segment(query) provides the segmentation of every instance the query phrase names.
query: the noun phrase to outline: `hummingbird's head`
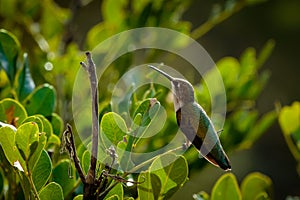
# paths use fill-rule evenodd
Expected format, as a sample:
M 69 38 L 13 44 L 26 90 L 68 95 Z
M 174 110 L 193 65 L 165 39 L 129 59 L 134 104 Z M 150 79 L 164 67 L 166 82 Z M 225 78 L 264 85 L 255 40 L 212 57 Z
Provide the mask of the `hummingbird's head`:
M 194 102 L 194 90 L 192 85 L 186 80 L 179 78 L 174 78 L 171 82 L 173 91 L 174 93 L 174 97 L 177 99 L 181 106 L 186 103 Z
M 157 71 L 163 75 L 171 81 L 171 83 L 174 95 L 174 101 L 175 109 L 177 110 L 187 103 L 194 102 L 194 90 L 192 85 L 186 80 L 179 78 L 175 78 L 171 76 L 165 72 L 153 66 L 149 65 L 149 67 Z

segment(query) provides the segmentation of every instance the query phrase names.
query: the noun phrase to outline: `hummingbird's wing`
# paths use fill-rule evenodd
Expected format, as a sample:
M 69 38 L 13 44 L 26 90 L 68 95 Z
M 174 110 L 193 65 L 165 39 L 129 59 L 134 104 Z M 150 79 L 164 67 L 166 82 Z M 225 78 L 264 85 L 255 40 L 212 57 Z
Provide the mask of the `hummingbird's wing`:
M 184 133 L 188 140 L 192 142 L 193 144 L 206 159 L 213 164 L 225 170 L 231 169 L 229 162 L 229 160 L 226 155 L 222 147 L 217 134 L 215 130 L 211 121 L 201 106 L 195 102 L 194 103 L 186 104 L 176 111 L 177 123 L 183 133 Z

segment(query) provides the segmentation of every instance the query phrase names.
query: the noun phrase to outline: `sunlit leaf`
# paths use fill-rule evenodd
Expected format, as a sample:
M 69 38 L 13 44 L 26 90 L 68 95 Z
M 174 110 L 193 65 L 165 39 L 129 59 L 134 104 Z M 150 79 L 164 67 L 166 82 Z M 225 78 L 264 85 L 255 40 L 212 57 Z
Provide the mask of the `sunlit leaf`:
M 220 178 L 218 180 L 215 184 L 212 190 L 211 199 L 212 200 L 241 200 L 242 198 L 240 190 L 235 176 L 231 173 L 226 173 Z
M 266 61 L 270 56 L 275 46 L 275 41 L 272 39 L 271 39 L 267 41 L 262 49 L 259 54 L 257 60 L 257 67 L 260 68 Z M 264 0 L 259 0 L 262 1 Z M 256 0 L 252 0 L 254 1 Z
M 285 134 L 289 134 L 295 132 L 300 126 L 300 102 L 295 102 L 290 106 L 286 106 L 281 109 L 279 116 L 279 122 L 283 131 Z
M 1 127 L 0 130 L 1 131 L 0 138 L 0 143 L 2 147 L 6 158 L 12 166 L 13 166 L 15 162 L 19 159 L 19 153 L 16 148 L 15 145 L 15 133 L 11 128 L 7 127 Z
M 291 106 L 286 106 L 282 108 L 279 114 L 279 123 L 283 132 L 288 146 L 296 160 L 300 161 L 300 102 L 295 101 Z
M 241 185 L 241 189 L 242 195 L 244 200 L 251 200 L 256 199 L 259 194 L 260 198 L 257 199 L 259 199 L 271 199 L 272 182 L 270 178 L 260 173 L 256 172 L 250 174 L 245 177 Z M 268 198 L 262 198 L 266 196 Z M 263 194 L 263 195 L 260 194 L 264 193 Z
M 74 198 L 73 200 L 83 200 L 83 195 L 78 195 L 75 197 Z
M 32 122 L 27 122 L 29 123 L 22 124 L 17 130 L 15 138 L 16 142 L 16 145 L 21 154 L 23 154 L 25 155 L 22 155 L 24 160 L 27 161 L 29 160 L 29 155 L 32 154 L 30 147 L 30 145 L 37 141 L 38 141 L 39 133 L 38 127 L 36 123 Z
M 228 88 L 235 87 L 238 81 L 238 77 L 240 65 L 237 59 L 236 59 L 232 57 L 225 57 L 218 61 L 217 64 L 218 67 L 222 76 L 226 88 Z
M 87 150 L 83 153 L 81 161 L 82 165 L 83 172 L 86 174 L 87 174 L 89 169 L 90 163 L 90 159 L 91 155 L 89 150 Z
M 158 199 L 169 198 L 187 181 L 188 169 L 187 162 L 185 158 L 181 156 L 178 156 L 172 153 L 168 154 L 161 156 L 159 156 L 154 160 L 149 169 L 149 172 L 141 173 L 138 180 L 142 183 L 138 185 L 138 190 L 140 198 L 153 199 Z
M 140 199 L 144 199 L 153 200 L 155 199 L 154 192 L 152 188 L 151 178 L 150 176 L 150 172 L 142 172 L 139 174 L 138 181 L 142 183 L 138 185 L 138 195 Z
M 43 123 L 39 116 L 35 115 L 31 116 L 30 116 L 25 119 L 22 123 L 23 124 L 30 122 L 33 122 L 37 124 L 39 129 L 39 132 L 43 132 L 44 128 Z
M 100 126 L 101 128 L 101 132 L 100 136 L 102 140 L 103 143 L 107 149 L 109 148 L 111 144 L 117 145 L 118 142 L 121 141 L 126 134 L 127 130 L 127 127 L 125 122 L 122 117 L 121 118 L 118 114 L 111 112 L 110 113 L 106 113 L 103 117 Z
M 0 121 L 13 125 L 16 127 L 18 127 L 27 116 L 26 110 L 24 108 L 18 101 L 11 99 L 10 99 L 7 98 L 0 101 Z

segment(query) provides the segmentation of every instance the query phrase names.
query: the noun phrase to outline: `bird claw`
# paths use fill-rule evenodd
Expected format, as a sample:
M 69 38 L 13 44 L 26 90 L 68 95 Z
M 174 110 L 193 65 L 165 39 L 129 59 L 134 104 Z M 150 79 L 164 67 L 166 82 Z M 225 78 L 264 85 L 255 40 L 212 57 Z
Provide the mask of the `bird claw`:
M 182 148 L 184 151 L 188 149 L 188 147 L 192 144 L 188 141 L 186 141 L 186 142 L 182 144 Z

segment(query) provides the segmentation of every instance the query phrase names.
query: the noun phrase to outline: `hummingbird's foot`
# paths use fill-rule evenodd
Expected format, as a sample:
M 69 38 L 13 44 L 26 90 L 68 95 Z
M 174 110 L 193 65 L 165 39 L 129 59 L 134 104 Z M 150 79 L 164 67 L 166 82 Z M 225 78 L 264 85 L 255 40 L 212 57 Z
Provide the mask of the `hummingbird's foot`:
M 186 142 L 182 144 L 182 148 L 184 151 L 188 149 L 188 148 L 191 144 L 190 141 L 187 140 Z

